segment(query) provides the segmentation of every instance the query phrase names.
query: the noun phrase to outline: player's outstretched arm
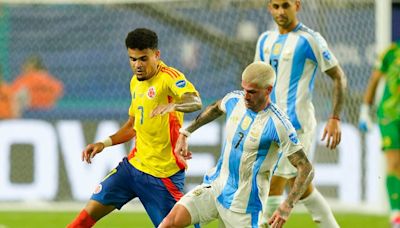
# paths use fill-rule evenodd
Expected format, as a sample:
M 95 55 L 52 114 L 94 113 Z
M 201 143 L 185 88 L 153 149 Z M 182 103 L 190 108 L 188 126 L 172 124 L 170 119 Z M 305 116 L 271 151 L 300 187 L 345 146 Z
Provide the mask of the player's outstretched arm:
M 130 140 L 135 136 L 135 132 L 133 128 L 134 118 L 135 117 L 130 116 L 126 123 L 119 129 L 116 133 L 102 141 L 87 145 L 87 146 L 82 152 L 82 161 L 85 161 L 90 164 L 93 157 L 97 154 L 103 151 L 105 147 L 116 145 L 122 143 L 124 143 Z
M 201 100 L 197 93 L 189 92 L 191 93 L 184 93 L 181 98 L 181 100 L 176 103 L 171 103 L 157 106 L 152 112 L 150 116 L 150 117 L 154 117 L 158 115 L 162 115 L 170 112 L 177 111 L 188 113 L 196 111 L 201 109 L 202 105 L 202 104 Z
M 202 126 L 216 119 L 225 113 L 220 109 L 221 101 L 223 100 L 219 100 L 215 102 L 207 107 L 206 108 L 206 109 L 197 116 L 195 120 L 190 123 L 190 124 L 186 129 L 187 131 L 191 133 L 193 132 Z
M 219 100 L 208 106 L 205 110 L 198 115 L 194 121 L 192 121 L 186 129 L 181 128 L 179 138 L 178 138 L 174 152 L 178 155 L 183 159 L 189 159 L 191 158 L 191 154 L 188 149 L 187 138 L 193 132 L 197 129 L 206 124 L 214 120 L 220 116 L 224 113 L 221 109 L 220 107 L 221 103 L 221 100 Z
M 333 99 L 333 111 L 331 116 L 328 120 L 326 125 L 324 129 L 323 135 L 321 139 L 322 141 L 327 140 L 326 146 L 331 149 L 335 149 L 338 144 L 340 143 L 341 139 L 340 119 L 339 117 L 343 107 L 345 96 L 345 92 L 347 84 L 347 80 L 345 74 L 340 66 L 336 66 L 324 72 L 331 77 L 334 82 Z
M 285 201 L 281 203 L 281 204 L 271 217 L 268 222 L 271 227 L 276 228 L 282 227 L 287 220 L 295 204 L 300 198 L 304 193 L 314 177 L 314 173 L 313 168 L 306 155 L 302 149 L 288 156 L 288 158 L 292 165 L 296 167 L 298 174 L 295 179 L 293 186 L 290 191 Z

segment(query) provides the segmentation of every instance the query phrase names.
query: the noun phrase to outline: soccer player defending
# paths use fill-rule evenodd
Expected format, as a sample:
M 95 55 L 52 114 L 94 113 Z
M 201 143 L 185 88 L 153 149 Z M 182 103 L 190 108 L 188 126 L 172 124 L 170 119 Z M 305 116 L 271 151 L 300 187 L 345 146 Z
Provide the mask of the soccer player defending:
M 261 60 L 271 64 L 277 74 L 277 80 L 271 95 L 272 102 L 277 104 L 288 116 L 297 132 L 299 139 L 303 144 L 305 152 L 309 152 L 315 134 L 316 122 L 312 98 L 312 94 L 317 67 L 327 74 L 334 82 L 333 90 L 333 108 L 332 113 L 326 124 L 321 140 L 326 140 L 326 146 L 331 149 L 335 148 L 341 141 L 340 115 L 344 101 L 346 82 L 345 75 L 335 57 L 329 49 L 325 40 L 321 35 L 302 24 L 297 18 L 297 14 L 301 7 L 301 0 L 268 0 L 268 9 L 278 27 L 276 31 L 266 31 L 259 37 L 256 49 L 255 61 Z M 314 221 L 322 227 L 339 227 L 329 206 L 321 194 L 310 184 L 302 197 L 301 201 L 311 214 Z M 278 166 L 272 178 L 270 196 L 268 200 L 269 216 L 278 206 L 282 200 L 282 196 L 286 184 L 293 185 L 294 178 L 297 174 L 296 170 L 285 157 L 284 158 L 279 161 Z
M 159 226 L 163 228 L 172 227 L 183 227 L 197 223 L 206 223 L 218 218 L 225 227 L 267 227 L 267 222 L 273 227 L 282 227 L 286 221 L 293 207 L 305 191 L 313 178 L 313 169 L 304 152 L 295 130 L 285 114 L 274 104 L 270 100 L 270 96 L 275 80 L 275 72 L 269 64 L 259 61 L 248 65 L 242 75 L 242 84 L 243 91 L 236 91 L 229 93 L 222 99 L 209 106 L 185 129 L 181 129 L 175 152 L 181 155 L 183 159 L 188 159 L 192 156 L 188 150 L 187 137 L 198 128 L 214 120 L 220 116 L 226 114 L 226 132 L 220 157 L 216 166 L 205 175 L 203 184 L 198 186 L 181 198 L 168 215 Z M 268 221 L 266 213 L 266 200 L 268 199 L 270 171 L 278 160 L 280 150 L 284 155 L 297 170 L 298 174 L 295 178 L 293 187 L 286 198 Z
M 101 218 L 115 209 L 119 209 L 132 199 L 138 197 L 142 203 L 155 226 L 157 226 L 169 212 L 177 201 L 181 198 L 185 179 L 185 163 L 174 155 L 174 149 L 183 120 L 183 113 L 195 111 L 201 109 L 202 104 L 198 93 L 193 85 L 187 80 L 183 74 L 175 69 L 164 64 L 160 59 L 157 34 L 149 29 L 139 28 L 128 34 L 125 41 L 131 67 L 134 73 L 130 83 L 131 101 L 128 120 L 117 132 L 104 140 L 87 146 L 82 153 L 82 160 L 91 163 L 94 156 L 101 152 L 104 148 L 129 141 L 136 136 L 135 146 L 128 156 L 121 161 L 118 166 L 109 173 L 98 186 L 86 206 L 68 227 L 91 227 Z
M 400 228 L 400 40 L 390 46 L 390 47 L 379 59 L 372 74 L 364 96 L 364 101 L 361 107 L 360 113 L 359 126 L 362 131 L 366 132 L 372 128 L 372 122 L 369 114 L 369 110 L 375 96 L 378 83 L 383 76 L 386 79 L 384 93 L 377 110 L 378 121 L 381 133 L 382 141 L 382 145 L 386 158 L 387 169 L 386 184 L 391 211 L 391 220 L 393 228 Z

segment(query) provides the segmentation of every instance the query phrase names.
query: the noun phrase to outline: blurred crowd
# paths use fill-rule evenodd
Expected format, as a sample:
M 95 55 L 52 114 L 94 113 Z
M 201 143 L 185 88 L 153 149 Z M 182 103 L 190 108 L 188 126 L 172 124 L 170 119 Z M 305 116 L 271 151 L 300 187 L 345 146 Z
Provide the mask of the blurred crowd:
M 3 76 L 1 68 L 0 71 L 0 119 L 9 119 L 22 117 L 25 110 L 48 110 L 53 108 L 58 100 L 63 96 L 64 87 L 62 82 L 49 73 L 42 60 L 39 56 L 34 55 L 26 58 L 21 66 L 20 74 L 16 76 L 12 82 L 6 82 Z

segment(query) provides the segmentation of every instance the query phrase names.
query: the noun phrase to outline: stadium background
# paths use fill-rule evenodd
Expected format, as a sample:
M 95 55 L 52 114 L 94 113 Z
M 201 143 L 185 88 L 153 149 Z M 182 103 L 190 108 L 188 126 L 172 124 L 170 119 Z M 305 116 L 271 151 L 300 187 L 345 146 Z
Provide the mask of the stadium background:
M 26 57 L 33 54 L 40 55 L 50 73 L 62 81 L 64 85 L 64 95 L 53 109 L 45 111 L 25 110 L 21 119 L 0 121 L 0 203 L 43 201 L 58 202 L 81 202 L 87 199 L 95 185 L 120 159 L 123 153 L 129 152 L 131 145 L 117 147 L 101 155 L 103 162 L 95 163 L 90 167 L 80 163 L 80 152 L 85 144 L 104 137 L 126 120 L 129 103 L 129 83 L 131 75 L 124 40 L 128 31 L 138 27 L 147 27 L 156 31 L 159 36 L 162 58 L 166 63 L 179 69 L 197 86 L 205 106 L 232 90 L 239 88 L 240 74 L 244 66 L 253 61 L 256 38 L 262 32 L 273 27 L 273 22 L 265 7 L 265 0 L 227 0 L 139 1 L 107 1 L 106 5 L 96 1 L 82 1 L 68 4 L 61 1 L 42 1 L 38 4 L 16 0 L 0 2 L 0 62 L 5 80 L 11 83 L 19 73 L 21 64 Z M 341 63 L 348 77 L 348 94 L 342 119 L 346 127 L 358 139 L 348 142 L 349 146 L 332 152 L 326 150 L 316 142 L 314 161 L 323 167 L 321 173 L 336 172 L 339 166 L 330 170 L 330 166 L 339 163 L 343 152 L 353 153 L 347 149 L 354 143 L 360 152 L 353 164 L 359 176 L 355 192 L 357 200 L 342 195 L 341 186 L 321 181 L 317 183 L 322 193 L 334 202 L 361 209 L 360 205 L 368 201 L 369 169 L 368 139 L 355 131 L 361 99 L 375 58 L 376 36 L 376 5 L 374 0 L 343 0 L 339 1 L 325 0 L 308 0 L 303 2 L 303 8 L 299 16 L 302 22 L 323 35 Z M 192 150 L 203 156 L 195 166 L 209 167 L 218 157 L 222 132 L 221 121 L 193 140 Z M 313 96 L 318 121 L 322 123 L 330 115 L 331 79 L 318 72 Z M 10 135 L 41 134 L 34 129 L 37 124 L 52 128 L 53 136 L 41 140 L 50 142 L 55 150 L 40 151 L 42 143 L 28 137 L 25 141 L 17 136 L 13 139 Z M 380 197 L 385 197 L 383 191 L 376 191 L 380 196 L 372 199 L 372 210 L 378 213 L 386 213 L 387 207 Z M 393 8 L 393 36 L 399 35 L 399 9 Z M 188 186 L 201 182 L 201 168 L 187 178 Z M 90 181 L 72 181 L 80 175 L 77 171 L 84 170 Z M 49 177 L 53 179 L 51 192 L 43 190 Z M 374 132 L 372 142 L 379 142 L 379 135 Z M 384 188 L 381 180 L 373 183 L 381 184 L 375 188 Z M 187 120 L 192 119 L 196 114 L 186 115 Z M 45 168 L 54 164 L 57 170 Z M 73 193 L 78 188 L 83 189 L 81 193 Z M 73 146 L 74 140 L 79 142 Z

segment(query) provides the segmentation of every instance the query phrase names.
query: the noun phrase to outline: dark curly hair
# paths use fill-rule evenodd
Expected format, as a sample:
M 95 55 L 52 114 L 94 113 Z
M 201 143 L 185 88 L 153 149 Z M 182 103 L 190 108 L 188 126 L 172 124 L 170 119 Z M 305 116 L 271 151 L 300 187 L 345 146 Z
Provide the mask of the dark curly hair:
M 138 28 L 134 30 L 128 33 L 128 34 L 125 41 L 126 48 L 143 50 L 146 49 L 158 49 L 158 39 L 157 34 L 153 31 L 149 29 L 145 28 Z

